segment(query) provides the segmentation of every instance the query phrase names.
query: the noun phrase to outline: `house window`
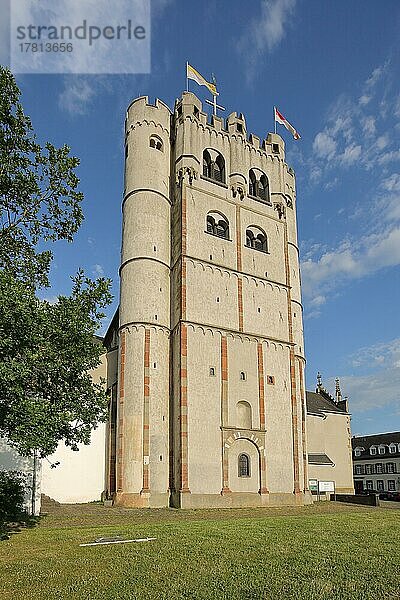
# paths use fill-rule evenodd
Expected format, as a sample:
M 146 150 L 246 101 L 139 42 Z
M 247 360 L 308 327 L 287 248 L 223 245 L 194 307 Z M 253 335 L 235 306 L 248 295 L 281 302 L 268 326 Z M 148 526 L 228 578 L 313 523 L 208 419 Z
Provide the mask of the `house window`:
M 203 153 L 203 176 L 207 178 L 221 183 L 225 183 L 225 161 L 223 157 L 219 152 L 212 150 L 211 151 L 206 149 Z
M 369 490 L 373 490 L 373 481 L 371 480 L 367 480 L 366 483 L 366 489 Z
M 368 464 L 368 466 L 367 464 L 365 468 L 366 470 L 366 474 L 372 474 L 372 466 Z
M 372 446 L 370 448 L 370 454 L 372 455 L 376 455 L 377 452 L 376 447 Z
M 395 480 L 388 480 L 388 491 L 395 491 Z
M 243 453 L 239 455 L 238 460 L 238 476 L 241 477 L 250 477 L 250 457 L 246 454 Z
M 214 378 L 215 374 L 215 367 L 209 367 L 209 376 L 213 376 Z
M 356 465 L 355 468 L 355 474 L 360 475 L 362 474 L 362 466 L 360 465 Z
M 360 457 L 361 455 L 361 449 L 357 448 L 354 450 L 354 454 L 356 457 Z
M 266 253 L 268 252 L 267 237 L 265 233 L 261 228 L 255 226 L 251 226 L 246 229 L 246 247 Z
M 229 223 L 225 216 L 220 213 L 211 212 L 207 214 L 206 223 L 206 232 L 212 235 L 226 239 L 229 239 Z
M 389 453 L 396 453 L 396 445 L 393 443 L 392 442 L 389 446 Z
M 377 491 L 384 491 L 384 484 L 383 480 L 377 480 Z
M 150 137 L 150 141 L 149 143 L 150 147 L 160 151 L 163 151 L 163 144 L 161 139 L 157 136 L 152 136 Z
M 262 172 L 261 175 L 258 179 L 256 173 L 252 168 L 249 173 L 249 194 L 258 200 L 266 203 L 270 203 L 269 192 L 269 184 L 267 176 Z
M 383 472 L 382 465 L 382 463 L 377 463 L 376 466 L 376 473 L 379 474 Z
M 389 473 L 395 473 L 395 464 L 391 462 L 388 462 L 386 466 L 386 472 Z
M 385 454 L 385 447 L 383 446 L 379 446 L 378 449 L 378 453 L 382 455 Z

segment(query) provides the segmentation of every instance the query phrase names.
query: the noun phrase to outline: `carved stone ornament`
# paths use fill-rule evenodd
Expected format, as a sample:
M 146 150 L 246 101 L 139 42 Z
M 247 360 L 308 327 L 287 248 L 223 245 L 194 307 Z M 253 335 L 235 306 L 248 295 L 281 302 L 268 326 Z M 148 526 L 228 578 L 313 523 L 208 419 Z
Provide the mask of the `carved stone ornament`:
M 182 181 L 186 179 L 190 185 L 192 184 L 193 180 L 196 180 L 198 175 L 197 171 L 192 167 L 187 166 L 180 168 L 178 172 L 177 171 L 176 182 L 179 186 L 182 182 Z
M 239 195 L 241 201 L 242 200 L 243 200 L 245 196 L 245 192 L 244 188 L 240 185 L 239 184 L 235 184 L 231 186 L 232 194 L 235 199 L 236 195 Z
M 283 219 L 285 215 L 285 208 L 283 203 L 281 202 L 278 202 L 274 203 L 274 208 L 278 213 L 279 219 Z

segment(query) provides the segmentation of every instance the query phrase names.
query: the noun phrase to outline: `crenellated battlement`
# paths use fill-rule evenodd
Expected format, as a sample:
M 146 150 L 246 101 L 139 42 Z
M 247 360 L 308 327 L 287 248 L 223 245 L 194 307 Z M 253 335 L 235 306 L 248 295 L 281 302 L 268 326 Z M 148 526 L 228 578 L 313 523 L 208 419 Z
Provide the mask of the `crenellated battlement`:
M 203 111 L 203 104 L 193 92 L 183 92 L 182 97 L 176 100 L 174 112 L 175 122 L 176 126 L 182 125 L 186 119 L 197 124 L 199 129 L 213 131 L 236 142 L 241 142 L 250 151 L 257 151 L 261 154 L 268 155 L 274 160 L 285 161 L 285 144 L 283 139 L 278 134 L 272 133 L 268 133 L 266 138 L 262 139 L 254 133 L 247 133 L 246 121 L 243 113 L 231 112 L 226 119 L 220 116 L 210 115 Z M 293 170 L 287 167 L 289 174 L 293 175 Z
M 133 100 L 128 107 L 126 115 L 125 126 L 126 133 L 137 123 L 141 123 L 143 121 L 151 122 L 152 121 L 156 124 L 160 124 L 164 129 L 170 130 L 171 110 L 164 102 L 157 98 L 156 97 L 154 105 L 150 103 L 148 96 L 142 96 Z

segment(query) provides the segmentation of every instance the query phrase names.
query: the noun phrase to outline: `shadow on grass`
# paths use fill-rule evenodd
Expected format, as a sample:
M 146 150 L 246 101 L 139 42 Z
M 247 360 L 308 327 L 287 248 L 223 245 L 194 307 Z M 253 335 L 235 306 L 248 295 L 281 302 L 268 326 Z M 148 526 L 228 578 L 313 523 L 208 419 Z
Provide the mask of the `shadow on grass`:
M 31 529 L 35 527 L 41 520 L 42 516 L 32 516 L 28 514 L 23 513 L 11 521 L 4 523 L 0 523 L 0 541 L 5 541 L 10 539 L 13 534 L 19 533 L 25 529 Z

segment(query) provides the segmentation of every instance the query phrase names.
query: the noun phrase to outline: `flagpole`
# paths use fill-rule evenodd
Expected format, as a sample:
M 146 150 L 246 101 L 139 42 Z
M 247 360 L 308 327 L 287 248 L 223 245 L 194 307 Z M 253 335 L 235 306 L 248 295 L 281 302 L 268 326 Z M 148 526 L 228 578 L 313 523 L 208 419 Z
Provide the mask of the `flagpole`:
M 276 108 L 275 106 L 273 107 L 274 113 L 274 131 L 275 135 L 277 133 L 276 120 Z
M 187 60 L 186 62 L 186 92 L 190 91 L 189 90 L 188 77 L 188 64 L 189 64 Z

